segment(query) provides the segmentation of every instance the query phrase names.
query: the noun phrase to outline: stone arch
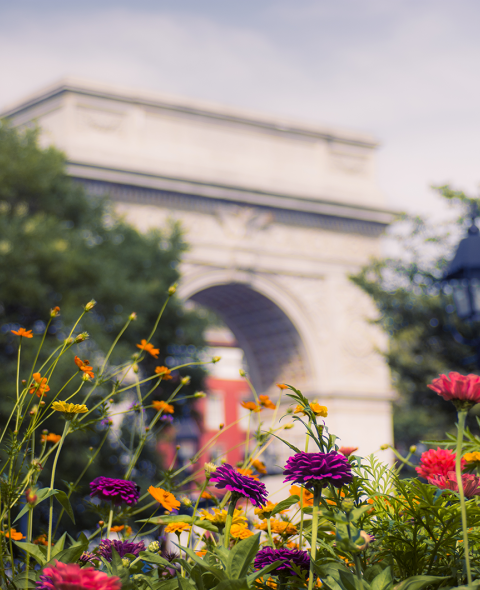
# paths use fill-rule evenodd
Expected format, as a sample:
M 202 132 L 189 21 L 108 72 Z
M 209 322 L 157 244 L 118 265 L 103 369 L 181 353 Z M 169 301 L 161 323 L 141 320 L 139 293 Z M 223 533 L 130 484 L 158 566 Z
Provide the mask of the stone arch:
M 273 282 L 243 273 L 232 273 L 213 272 L 185 278 L 177 293 L 184 299 L 188 299 L 211 309 L 218 314 L 233 333 L 245 354 L 250 376 L 255 387 L 260 392 L 266 392 L 278 382 L 286 382 L 300 386 L 312 383 L 314 368 L 310 354 L 309 338 L 307 322 L 293 298 Z

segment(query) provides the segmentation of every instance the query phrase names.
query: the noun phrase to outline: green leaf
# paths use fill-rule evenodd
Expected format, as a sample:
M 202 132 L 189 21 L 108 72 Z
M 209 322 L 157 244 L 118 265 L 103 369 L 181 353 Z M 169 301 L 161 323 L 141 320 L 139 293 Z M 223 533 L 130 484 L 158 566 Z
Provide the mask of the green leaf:
M 226 569 L 228 577 L 235 579 L 243 578 L 246 574 L 258 551 L 260 540 L 260 533 L 249 537 L 235 544 L 231 550 L 228 557 Z
M 215 590 L 250 590 L 250 587 L 248 583 L 246 578 L 241 578 L 243 579 L 238 579 L 226 580 L 218 584 L 215 588 Z
M 218 527 L 214 525 L 211 521 L 205 520 L 196 520 L 193 524 L 198 527 L 209 531 L 218 533 L 219 531 Z
M 19 589 L 23 589 L 36 588 L 36 580 L 37 576 L 35 572 L 30 571 L 28 572 L 23 572 L 15 576 L 13 580 L 15 587 Z
M 36 492 L 37 499 L 34 505 L 31 505 L 27 503 L 17 515 L 15 519 L 12 524 L 18 520 L 31 509 L 37 506 L 43 501 L 53 495 L 57 494 L 58 490 L 54 489 L 50 490 L 50 488 L 42 488 Z
M 268 573 L 269 573 L 275 569 L 280 565 L 286 561 L 284 560 L 278 560 L 259 570 L 254 572 L 246 577 L 248 584 L 252 584 L 256 579 Z
M 272 516 L 280 512 L 289 508 L 294 504 L 300 501 L 300 497 L 296 495 L 293 495 L 288 498 L 285 499 L 278 503 L 276 507 L 274 509 L 271 514 Z
M 139 558 L 149 563 L 151 563 L 165 567 L 172 567 L 172 564 L 170 562 L 159 555 L 158 554 L 144 551 L 139 552 Z
M 356 521 L 366 512 L 372 508 L 372 506 L 370 505 L 364 505 L 366 506 L 361 506 L 352 510 L 350 514 L 350 520 L 355 522 Z
M 371 584 L 371 590 L 390 590 L 393 586 L 393 582 L 390 567 L 387 567 L 371 581 L 370 586 Z
M 64 509 L 74 524 L 75 524 L 75 520 L 74 513 L 72 508 L 68 497 L 66 493 L 62 491 L 58 490 L 56 490 L 55 498 L 57 499 Z
M 178 582 L 179 590 L 194 590 L 192 589 L 196 587 L 193 585 L 188 581 L 180 575 L 177 574 L 177 578 Z
M 154 586 L 154 590 L 176 590 L 178 587 L 178 578 L 174 578 L 169 580 L 157 582 Z
M 82 553 L 88 548 L 88 543 L 85 545 L 77 545 L 58 552 L 55 556 L 48 564 L 52 563 L 56 560 L 60 561 L 63 563 L 73 563 L 77 562 Z
M 58 553 L 62 551 L 63 551 L 65 543 L 67 533 L 64 533 L 62 536 L 55 544 L 52 548 L 51 555 L 54 556 Z
M 199 557 L 198 557 L 194 551 L 188 548 L 178 545 L 178 547 L 184 551 L 193 561 L 205 570 L 209 572 L 215 576 L 219 581 L 224 581 L 227 577 L 224 571 L 218 568 L 219 567 L 210 566 L 203 560 Z
M 418 576 L 413 576 L 404 580 L 394 587 L 394 590 L 419 590 L 424 587 L 430 585 L 435 585 L 447 580 L 451 577 L 435 576 L 420 575 Z
M 46 563 L 46 557 L 42 550 L 39 546 L 32 543 L 21 542 L 19 541 L 14 541 L 15 545 L 29 554 L 36 560 L 39 565 L 43 567 Z

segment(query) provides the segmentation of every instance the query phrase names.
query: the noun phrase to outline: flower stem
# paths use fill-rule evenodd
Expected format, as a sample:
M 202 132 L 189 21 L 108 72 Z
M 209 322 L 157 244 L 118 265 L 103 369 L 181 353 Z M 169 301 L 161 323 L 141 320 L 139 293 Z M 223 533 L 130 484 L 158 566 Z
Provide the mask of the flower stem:
M 470 565 L 469 552 L 468 536 L 467 517 L 461 467 L 462 449 L 465 423 L 468 410 L 458 410 L 458 427 L 457 436 L 456 457 L 455 470 L 460 500 L 462 523 L 465 561 L 468 585 L 472 585 L 472 578 Z
M 314 490 L 314 496 L 312 518 L 311 540 L 310 561 L 310 570 L 309 575 L 308 590 L 312 590 L 314 582 L 314 563 L 316 556 L 317 541 L 318 521 L 319 506 L 320 502 L 321 492 L 321 488 L 315 487 Z
M 228 549 L 230 538 L 230 530 L 232 523 L 233 517 L 237 502 L 238 499 L 233 493 L 231 501 L 229 505 L 224 531 L 224 546 Z
M 190 547 L 190 542 L 193 530 L 193 527 L 195 520 L 196 515 L 200 501 L 205 490 L 208 484 L 208 479 L 205 479 L 204 483 L 200 491 L 193 511 L 192 518 L 192 525 L 190 528 L 189 534 L 187 542 L 187 547 Z
M 51 477 L 50 492 L 54 489 L 55 474 L 58 460 L 62 447 L 70 426 L 70 420 L 66 420 L 62 437 L 59 443 L 53 464 Z M 48 535 L 47 558 L 47 563 L 51 558 L 52 532 L 53 518 L 53 494 L 50 498 L 49 517 Z
M 300 519 L 299 542 L 299 548 L 301 551 L 302 547 L 303 524 L 304 518 L 304 511 L 303 513 L 304 502 L 305 488 L 301 488 L 300 497 L 300 512 L 301 510 Z M 308 452 L 309 440 L 309 436 L 307 431 L 307 434 L 305 444 L 305 452 Z M 311 419 L 309 419 L 309 428 L 311 425 Z
M 107 526 L 106 539 L 109 539 L 110 531 L 112 526 L 114 509 L 113 506 L 113 502 L 109 512 L 109 516 Z
M 276 548 L 275 547 L 272 536 L 271 525 L 271 518 L 270 516 L 267 520 L 267 529 L 269 541 L 271 545 L 272 548 Z

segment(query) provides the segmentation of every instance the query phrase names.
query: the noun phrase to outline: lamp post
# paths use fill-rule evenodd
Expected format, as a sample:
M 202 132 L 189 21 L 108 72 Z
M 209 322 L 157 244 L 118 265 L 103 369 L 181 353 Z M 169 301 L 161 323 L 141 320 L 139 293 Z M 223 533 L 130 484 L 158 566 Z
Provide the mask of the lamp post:
M 471 221 L 467 236 L 460 243 L 453 259 L 450 263 L 443 277 L 444 284 L 450 285 L 457 314 L 459 319 L 466 322 L 480 321 L 480 232 L 475 222 L 479 214 L 477 204 L 472 204 L 472 208 L 470 213 Z M 480 368 L 480 337 L 469 339 L 464 338 L 453 326 L 452 331 L 456 340 L 460 343 L 475 347 L 477 352 L 477 364 Z

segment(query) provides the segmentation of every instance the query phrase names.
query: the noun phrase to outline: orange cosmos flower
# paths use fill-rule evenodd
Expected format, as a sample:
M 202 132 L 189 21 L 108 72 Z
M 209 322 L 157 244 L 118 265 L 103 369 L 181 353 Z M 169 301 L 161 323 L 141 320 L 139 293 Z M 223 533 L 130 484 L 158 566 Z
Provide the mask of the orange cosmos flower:
M 174 407 L 170 404 L 169 404 L 164 401 L 160 401 L 154 400 L 152 403 L 152 407 L 157 411 L 163 411 L 163 413 L 167 413 L 172 414 L 174 413 Z
M 257 459 L 256 459 L 252 461 L 252 466 L 261 474 L 267 474 L 267 471 L 264 463 L 261 461 Z
M 276 409 L 276 405 L 271 401 L 268 395 L 260 395 L 259 397 L 259 401 L 261 406 L 267 409 Z
M 30 386 L 29 394 L 36 393 L 37 397 L 41 397 L 46 395 L 46 392 L 50 391 L 50 387 L 47 384 L 47 378 L 41 378 L 41 373 L 34 373 L 33 376 L 34 382 Z
M 163 366 L 157 366 L 155 369 L 155 373 L 162 377 L 162 380 L 170 380 L 172 379 L 171 372 L 167 367 Z
M 159 349 L 154 348 L 154 344 L 148 343 L 145 339 L 141 339 L 141 344 L 136 345 L 138 348 L 147 352 L 154 358 L 158 358 L 159 353 Z
M 205 550 L 200 550 L 195 552 L 197 556 L 202 557 L 206 555 L 207 551 Z
M 41 534 L 33 540 L 33 543 L 37 545 L 41 545 L 48 546 L 47 535 L 45 534 Z M 52 545 L 54 544 L 52 541 Z
M 175 499 L 174 495 L 167 491 L 161 488 L 157 488 L 153 486 L 148 487 L 148 492 L 152 495 L 154 499 L 162 505 L 166 510 L 170 511 L 174 509 L 178 509 L 180 506 L 180 502 Z
M 252 411 L 257 413 L 261 411 L 262 408 L 255 403 L 255 402 L 250 401 L 248 402 L 241 402 L 241 406 L 248 410 Z
M 252 470 L 250 469 L 237 468 L 237 472 L 244 476 L 250 477 L 258 480 L 258 476 L 254 475 Z
M 50 310 L 50 317 L 53 317 L 51 318 L 58 316 L 60 313 L 60 308 L 59 306 L 55 306 L 54 308 Z
M 42 443 L 47 442 L 51 442 L 55 443 L 55 444 L 61 440 L 61 435 L 59 435 L 52 433 L 47 434 L 49 435 L 42 434 L 41 437 L 40 442 Z
M 190 526 L 188 523 L 182 522 L 173 522 L 168 525 L 165 529 L 166 534 L 167 533 L 179 533 L 190 530 Z
M 117 532 L 117 533 L 122 531 L 125 527 L 124 525 L 118 525 L 116 526 L 112 526 L 110 530 L 112 532 Z
M 298 495 L 301 500 L 303 496 L 303 506 L 313 506 L 313 493 L 312 493 L 305 489 L 295 485 L 290 488 L 290 495 Z M 301 505 L 300 501 L 298 505 Z
M 309 405 L 310 408 L 316 417 L 317 416 L 327 417 L 328 413 L 328 408 L 317 403 L 311 403 Z M 306 415 L 305 408 L 301 405 L 297 405 L 295 409 L 294 413 L 301 413 L 305 415 Z
M 204 491 L 203 493 L 202 491 L 201 498 L 204 499 L 213 499 L 213 495 L 206 491 Z
M 93 367 L 89 366 L 89 361 L 90 360 L 86 359 L 83 361 L 77 356 L 75 356 L 74 361 L 80 370 L 87 374 L 90 378 L 94 379 Z
M 1 531 L 1 534 L 4 534 L 7 538 L 11 538 L 13 540 L 18 541 L 26 538 L 21 532 L 17 532 L 16 529 L 12 528 L 7 532 Z
M 283 383 L 278 383 L 276 384 L 279 389 L 284 390 L 288 388 L 288 386 Z
M 32 330 L 26 330 L 22 327 L 20 327 L 18 331 L 12 330 L 10 331 L 14 334 L 22 337 L 29 338 L 33 338 Z

